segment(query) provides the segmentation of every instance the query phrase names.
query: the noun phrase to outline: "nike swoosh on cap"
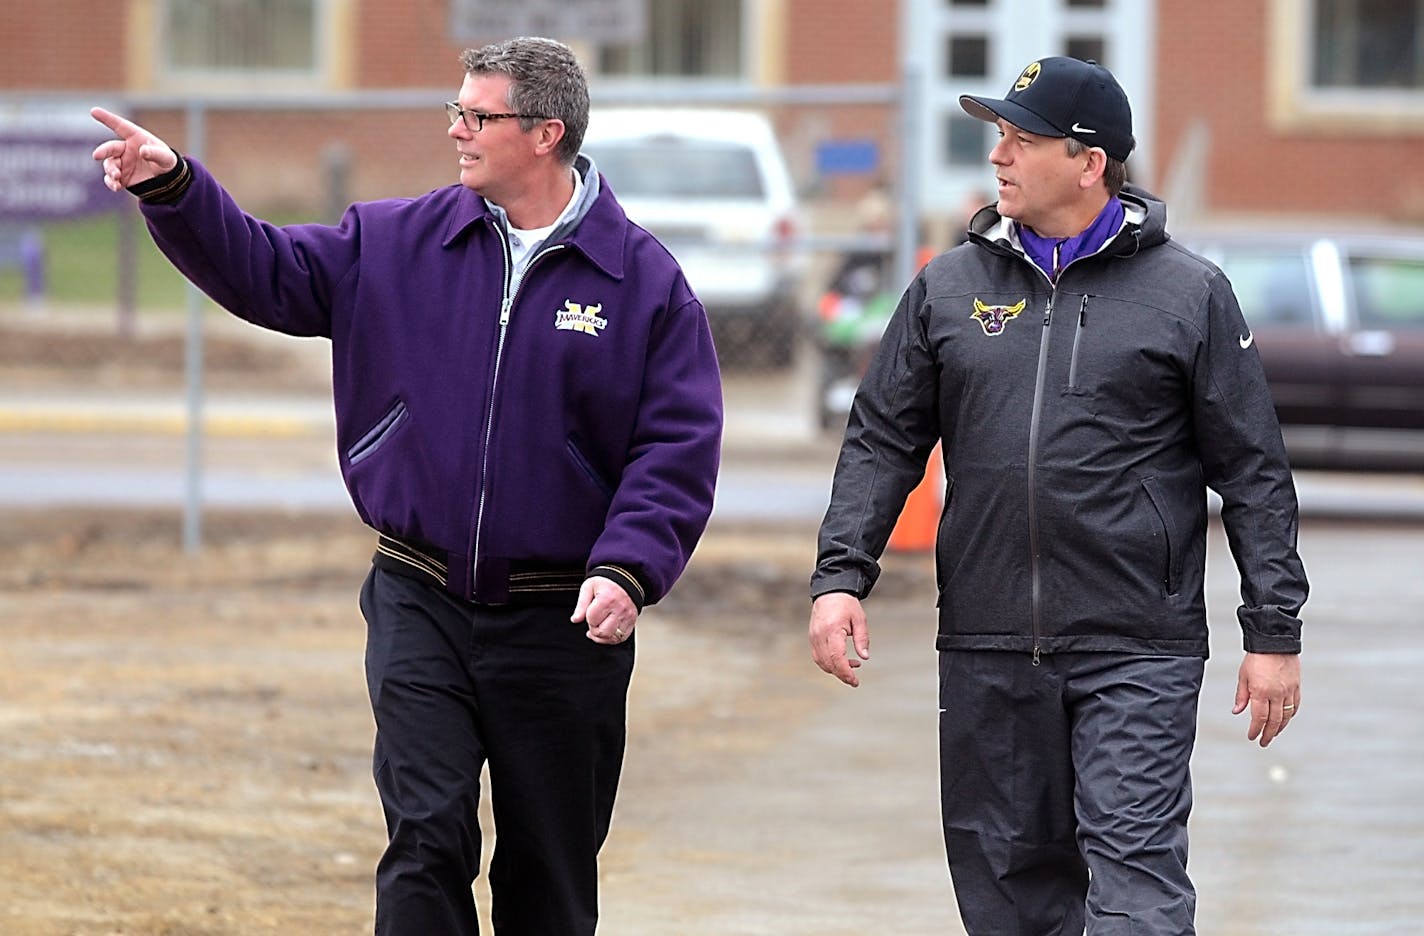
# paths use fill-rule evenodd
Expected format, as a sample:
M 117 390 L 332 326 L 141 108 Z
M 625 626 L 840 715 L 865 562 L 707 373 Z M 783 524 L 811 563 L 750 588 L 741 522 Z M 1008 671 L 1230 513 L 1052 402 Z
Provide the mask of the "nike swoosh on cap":
M 1254 333 L 1248 333 L 1248 334 L 1239 338 L 1239 344 L 1242 349 L 1247 349 L 1254 343 Z
M 1093 129 L 1083 127 L 1079 124 L 1075 122 L 1071 128 L 1072 132 L 1079 133 L 1095 134 L 1098 132 Z

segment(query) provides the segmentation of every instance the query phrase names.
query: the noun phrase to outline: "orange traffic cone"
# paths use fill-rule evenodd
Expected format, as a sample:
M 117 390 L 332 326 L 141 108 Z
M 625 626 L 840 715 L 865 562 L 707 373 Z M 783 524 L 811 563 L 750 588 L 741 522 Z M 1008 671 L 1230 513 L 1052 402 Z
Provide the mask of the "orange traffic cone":
M 924 477 L 920 483 L 909 495 L 887 545 L 890 551 L 911 552 L 933 551 L 936 541 L 938 525 L 942 510 L 943 478 L 941 450 L 937 445 L 929 458 Z

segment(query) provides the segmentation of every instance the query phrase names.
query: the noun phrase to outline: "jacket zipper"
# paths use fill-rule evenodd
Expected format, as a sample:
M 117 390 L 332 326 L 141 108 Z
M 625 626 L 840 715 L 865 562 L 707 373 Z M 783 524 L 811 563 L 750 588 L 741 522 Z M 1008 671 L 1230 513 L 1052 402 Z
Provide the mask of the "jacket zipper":
M 1043 271 L 1022 251 L 1010 251 L 1024 259 L 1050 282 L 1050 296 L 1044 311 L 1029 434 L 1027 471 L 1029 543 L 1031 578 L 1031 623 L 1033 643 L 1032 662 L 1034 666 L 1040 665 L 1042 633 L 1042 611 L 1039 520 L 1037 505 L 1037 462 L 1046 382 L 1050 327 L 1054 303 L 1062 276 L 1068 268 L 1088 258 L 1105 254 L 1122 237 L 1120 232 L 1103 244 L 1092 254 L 1076 258 L 1052 276 Z M 1070 388 L 1075 380 L 1079 337 L 1086 326 L 1086 305 L 1088 297 L 1085 293 L 1080 306 L 1070 365 Z M 1055 267 L 1058 253 L 1055 248 Z
M 509 246 L 501 232 L 501 239 L 505 264 L 500 319 L 493 374 L 485 418 L 483 446 L 472 553 L 470 561 L 469 588 L 472 595 L 475 590 L 475 576 L 481 549 L 482 528 L 487 498 L 487 478 L 493 427 L 493 418 L 500 377 L 503 352 L 513 305 L 519 289 L 512 289 L 513 275 L 513 262 Z M 544 257 L 561 249 L 565 245 L 557 244 L 542 250 L 530 260 L 520 280 L 520 288 L 535 265 Z
M 1031 622 L 1033 642 L 1033 666 L 1040 665 L 1041 641 L 1041 581 L 1039 535 L 1039 522 L 1037 506 L 1037 465 L 1041 423 L 1046 381 L 1050 326 L 1056 292 L 1055 286 L 1044 309 L 1030 426 L 1027 458 L 1028 514 L 1031 581 Z

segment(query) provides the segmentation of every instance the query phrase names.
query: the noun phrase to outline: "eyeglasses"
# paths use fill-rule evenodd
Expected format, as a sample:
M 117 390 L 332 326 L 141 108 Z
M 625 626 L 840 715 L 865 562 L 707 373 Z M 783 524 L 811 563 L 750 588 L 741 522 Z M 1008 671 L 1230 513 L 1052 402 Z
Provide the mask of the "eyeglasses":
M 507 113 L 484 113 L 473 110 L 464 109 L 455 101 L 445 103 L 445 109 L 449 120 L 452 127 L 458 120 L 463 120 L 465 127 L 473 133 L 481 132 L 486 121 L 517 118 L 524 119 L 545 120 L 554 119 L 543 115 Z

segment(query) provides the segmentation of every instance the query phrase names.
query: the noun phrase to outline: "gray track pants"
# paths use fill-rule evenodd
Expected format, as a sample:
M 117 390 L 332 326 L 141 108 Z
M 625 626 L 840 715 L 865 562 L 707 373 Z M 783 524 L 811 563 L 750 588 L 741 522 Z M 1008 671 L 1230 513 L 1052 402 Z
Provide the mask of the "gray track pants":
M 1042 656 L 1038 667 L 1023 653 L 940 651 L 940 740 L 942 812 L 947 856 L 961 915 L 970 936 L 1031 936 L 1145 934 L 1192 936 L 1196 894 L 1186 873 L 1188 817 L 1191 805 L 1189 763 L 1195 738 L 1197 707 L 1205 660 L 1191 657 L 1143 657 L 1112 653 L 1064 653 Z

